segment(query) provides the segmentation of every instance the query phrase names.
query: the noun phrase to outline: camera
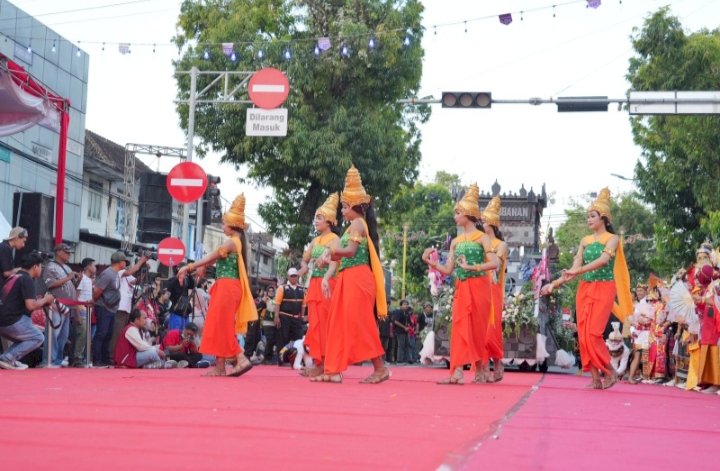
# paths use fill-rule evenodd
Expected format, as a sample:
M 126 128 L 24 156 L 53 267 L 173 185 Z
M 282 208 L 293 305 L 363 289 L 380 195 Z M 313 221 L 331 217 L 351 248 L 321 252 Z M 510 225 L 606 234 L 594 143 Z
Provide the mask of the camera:
M 157 260 L 157 256 L 158 256 L 157 252 L 154 252 L 150 250 L 142 249 L 138 249 L 137 254 L 138 256 L 143 257 L 143 256 L 149 259 L 153 260 Z

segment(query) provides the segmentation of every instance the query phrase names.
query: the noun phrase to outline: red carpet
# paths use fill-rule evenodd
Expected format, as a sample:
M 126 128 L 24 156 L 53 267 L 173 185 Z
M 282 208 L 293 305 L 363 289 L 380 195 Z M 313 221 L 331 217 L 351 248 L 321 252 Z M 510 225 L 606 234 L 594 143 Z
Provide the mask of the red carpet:
M 497 439 L 491 437 L 476 444 L 479 451 L 461 461 L 448 461 L 453 469 L 528 470 L 651 470 L 684 469 L 690 471 L 719 469 L 718 454 L 720 439 L 720 396 L 681 391 L 675 388 L 647 385 L 620 384 L 609 390 L 603 391 L 583 389 L 590 379 L 566 375 L 547 375 L 540 386 L 501 428 Z
M 395 367 L 391 380 L 380 385 L 361 385 L 357 382 L 372 371 L 370 367 L 353 367 L 347 373 L 343 384 L 313 384 L 286 368 L 259 366 L 242 378 L 202 378 L 202 370 L 52 370 L 0 371 L 0 428 L 0 459 L 4 469 L 126 470 L 131 469 L 212 470 L 259 469 L 390 469 L 433 470 L 445 462 L 461 463 L 472 449 L 541 378 L 538 374 L 509 373 L 499 385 L 438 386 L 433 383 L 449 374 L 447 370 Z M 524 450 L 527 455 L 538 452 L 517 442 L 511 453 Z M 561 407 L 565 398 L 550 399 L 554 408 Z M 566 394 L 579 395 L 572 384 Z M 514 431 L 506 424 L 504 434 Z

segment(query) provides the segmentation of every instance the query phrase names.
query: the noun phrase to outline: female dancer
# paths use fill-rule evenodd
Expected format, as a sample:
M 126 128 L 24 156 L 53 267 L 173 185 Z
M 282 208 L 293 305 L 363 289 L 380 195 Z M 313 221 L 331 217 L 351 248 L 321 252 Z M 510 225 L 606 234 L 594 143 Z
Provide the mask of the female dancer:
M 488 378 L 483 365 L 488 359 L 486 343 L 488 324 L 491 314 L 491 293 L 490 280 L 486 272 L 497 268 L 498 262 L 489 237 L 475 227 L 480 219 L 479 198 L 479 190 L 476 184 L 472 184 L 460 201 L 456 204 L 454 218 L 458 227 L 463 229 L 463 233 L 454 239 L 451 244 L 447 262 L 443 266 L 430 260 L 430 255 L 434 248 L 427 248 L 421 257 L 426 264 L 449 276 L 455 270 L 455 290 L 452 309 L 452 328 L 450 346 L 450 361 L 451 375 L 437 384 L 464 384 L 463 368 L 464 364 L 473 364 L 476 369 L 474 383 L 486 383 Z
M 325 353 L 330 312 L 330 301 L 331 293 L 335 283 L 335 274 L 337 267 L 337 262 L 331 261 L 328 266 L 319 267 L 317 261 L 324 254 L 325 250 L 339 238 L 335 231 L 338 231 L 338 220 L 339 198 L 338 193 L 332 193 L 316 212 L 314 219 L 314 225 L 316 230 L 320 235 L 314 239 L 304 254 L 301 267 L 298 273 L 300 277 L 309 271 L 312 263 L 312 269 L 310 281 L 305 300 L 308 308 L 308 328 L 305 338 L 304 343 L 315 362 L 313 368 L 300 370 L 303 376 L 315 377 L 323 373 L 323 360 Z
M 223 231 L 229 238 L 221 247 L 194 263 L 190 263 L 179 270 L 178 276 L 181 280 L 196 268 L 216 262 L 216 281 L 210 290 L 210 299 L 200 349 L 201 353 L 216 356 L 216 367 L 209 371 L 205 376 L 241 376 L 253 367 L 239 346 L 236 334 L 246 332 L 248 322 L 256 321 L 258 318 L 247 275 L 245 231 L 247 227 L 244 214 L 245 198 L 242 193 L 234 201 L 230 209 L 223 216 Z M 237 362 L 229 374 L 225 371 L 226 361 Z
M 383 362 L 384 351 L 380 340 L 374 310 L 381 319 L 387 316 L 387 306 L 382 268 L 376 248 L 378 243 L 377 223 L 371 203 L 371 197 L 365 192 L 358 170 L 352 165 L 346 176 L 345 187 L 341 197 L 343 219 L 350 221 L 350 225 L 341 238 L 327 248 L 321 260 L 321 265 L 340 260 L 339 274 L 332 295 L 323 373 L 310 381 L 340 383 L 342 379 L 342 373 L 348 365 L 371 359 L 375 371 L 361 382 L 365 384 L 378 384 L 390 378 L 390 372 Z
M 505 275 L 508 251 L 508 247 L 503 238 L 499 229 L 500 223 L 500 211 L 501 201 L 499 197 L 495 196 L 491 200 L 482 214 L 483 229 L 490 239 L 492 248 L 496 254 L 499 264 L 497 271 L 491 273 L 492 313 L 493 319 L 488 323 L 487 344 L 488 356 L 493 362 L 494 369 L 492 381 L 497 383 L 503 379 L 504 367 L 502 360 L 504 356 L 503 343 L 502 314 L 504 304 L 505 286 Z M 491 377 L 486 369 L 486 377 Z M 486 367 L 489 367 L 489 362 Z
M 629 286 L 629 277 L 622 246 L 610 222 L 610 191 L 605 187 L 588 209 L 587 222 L 592 234 L 582 239 L 572 267 L 564 272 L 560 278 L 544 286 L 541 291 L 541 295 L 548 295 L 555 289 L 582 274 L 576 297 L 576 313 L 578 329 L 578 339 L 583 371 L 591 371 L 592 380 L 588 387 L 595 389 L 606 389 L 612 387 L 618 379 L 610 363 L 610 355 L 603 336 L 611 311 L 622 321 L 634 311 Z M 600 372 L 605 374 L 604 382 L 601 381 Z M 615 305 L 616 295 L 619 301 Z

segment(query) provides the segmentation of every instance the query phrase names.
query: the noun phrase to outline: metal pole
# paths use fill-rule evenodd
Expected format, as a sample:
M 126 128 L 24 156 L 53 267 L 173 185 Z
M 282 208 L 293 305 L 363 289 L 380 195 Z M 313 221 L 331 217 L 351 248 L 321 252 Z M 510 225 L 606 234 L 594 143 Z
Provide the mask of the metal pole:
M 195 122 L 195 103 L 196 97 L 197 79 L 199 71 L 198 67 L 192 67 L 190 74 L 191 82 L 189 100 L 188 130 L 187 141 L 187 161 L 192 163 L 193 153 L 194 130 Z M 189 205 L 185 203 L 183 214 L 181 239 L 185 242 L 188 255 L 193 250 L 190 246 L 189 221 Z M 196 220 L 202 214 L 201 209 L 201 205 L 199 202 L 196 214 Z
M 91 314 L 92 310 L 90 306 L 86 304 L 85 308 L 86 312 L 86 347 L 86 360 L 85 364 L 86 368 L 92 368 L 91 351 L 91 343 L 92 339 L 91 330 Z
M 406 290 L 406 274 L 407 252 L 407 245 L 408 231 L 409 227 L 407 223 L 403 225 L 403 260 L 402 285 L 401 300 L 405 300 Z
M 48 311 L 48 315 L 46 317 L 46 323 L 47 345 L 47 357 L 46 366 L 51 368 L 53 356 L 54 330 L 52 325 L 53 321 L 53 309 L 47 306 Z

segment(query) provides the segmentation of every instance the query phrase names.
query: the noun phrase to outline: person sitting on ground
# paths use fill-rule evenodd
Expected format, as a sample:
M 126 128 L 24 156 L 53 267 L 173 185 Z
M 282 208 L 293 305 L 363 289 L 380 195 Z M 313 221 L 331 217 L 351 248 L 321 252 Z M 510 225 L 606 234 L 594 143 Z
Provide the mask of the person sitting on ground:
M 30 317 L 32 311 L 48 306 L 54 302 L 53 294 L 47 293 L 40 299 L 36 299 L 35 279 L 39 278 L 42 272 L 42 257 L 36 253 L 29 253 L 21 259 L 20 270 L 10 275 L 3 286 L 1 294 L 2 300 L 0 307 L 0 337 L 13 343 L 0 357 L 0 368 L 7 369 L 26 369 L 28 366 L 18 361 L 29 353 L 39 348 L 44 340 L 43 333 L 33 325 Z
M 197 325 L 192 322 L 188 322 L 182 332 L 178 329 L 174 329 L 168 332 L 162 342 L 162 346 L 167 358 L 177 361 L 179 365 L 183 361 L 187 362 L 191 368 L 208 368 L 210 363 L 202 359 L 203 355 L 199 353 L 196 341 L 199 329 Z
M 185 361 L 177 362 L 173 360 L 167 360 L 164 351 L 158 346 L 153 346 L 144 339 L 141 331 L 145 326 L 147 318 L 145 312 L 138 309 L 133 309 L 129 317 L 129 323 L 124 327 L 118 340 L 114 355 L 115 366 L 129 368 L 169 368 L 178 367 L 183 368 L 189 364 Z

